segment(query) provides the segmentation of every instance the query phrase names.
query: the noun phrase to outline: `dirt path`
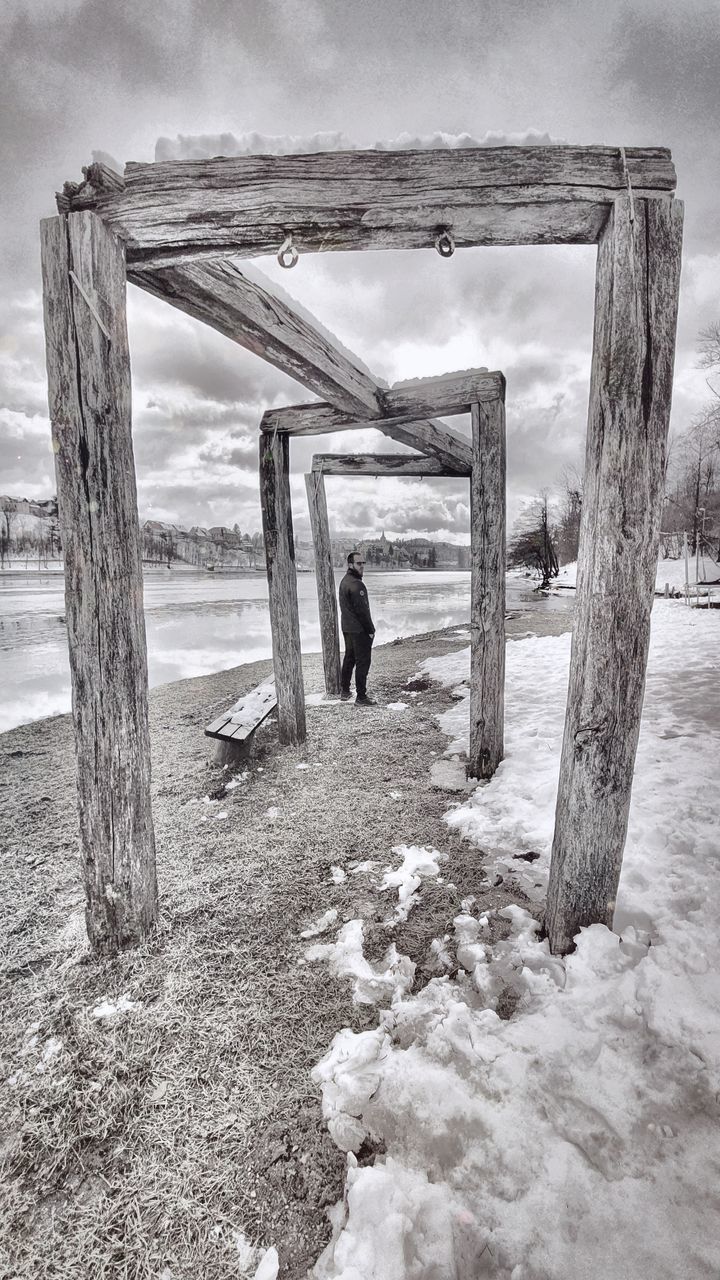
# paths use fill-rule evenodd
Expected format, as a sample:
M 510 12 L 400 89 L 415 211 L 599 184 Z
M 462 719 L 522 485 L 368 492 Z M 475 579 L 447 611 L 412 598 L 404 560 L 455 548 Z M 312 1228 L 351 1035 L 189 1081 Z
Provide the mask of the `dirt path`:
M 260 731 L 249 764 L 228 791 L 229 771 L 216 767 L 202 726 L 269 673 L 270 662 L 158 688 L 151 693 L 154 809 L 161 899 L 160 929 L 149 947 L 111 962 L 94 960 L 86 947 L 78 854 L 71 722 L 65 715 L 1 735 L 0 985 L 4 1014 L 0 1036 L 0 1155 L 6 1161 L 0 1223 L 13 1280 L 123 1277 L 210 1280 L 242 1275 L 235 1232 L 278 1247 L 284 1280 L 304 1276 L 330 1234 L 325 1210 L 341 1197 L 346 1162 L 327 1136 L 310 1072 L 340 1028 L 376 1025 L 376 1013 L 351 1002 L 349 984 L 329 977 L 326 964 L 306 964 L 300 930 L 334 906 L 338 922 L 363 917 L 369 951 L 392 940 L 418 964 L 417 984 L 433 973 L 430 941 L 447 931 L 463 897 L 472 893 L 487 907 L 519 898 L 513 883 L 492 889 L 479 869 L 478 852 L 449 830 L 442 818 L 453 798 L 429 785 L 430 767 L 448 745 L 433 719 L 451 700 L 437 685 L 420 691 L 406 713 L 336 704 L 308 708 L 308 741 L 302 749 L 279 747 L 273 722 Z M 451 855 L 447 881 L 428 890 L 405 926 L 378 930 L 388 907 L 368 873 L 352 874 L 351 862 L 391 862 L 391 848 L 402 843 L 432 846 Z M 380 646 L 374 656 L 370 682 L 382 705 L 397 698 L 423 658 L 466 646 L 449 631 Z M 567 630 L 569 614 L 516 614 L 507 625 L 510 635 Z M 321 658 L 311 654 L 304 663 L 307 693 L 322 689 Z M 348 870 L 344 883 L 333 883 L 331 866 Z M 122 997 L 130 1007 L 97 1017 Z

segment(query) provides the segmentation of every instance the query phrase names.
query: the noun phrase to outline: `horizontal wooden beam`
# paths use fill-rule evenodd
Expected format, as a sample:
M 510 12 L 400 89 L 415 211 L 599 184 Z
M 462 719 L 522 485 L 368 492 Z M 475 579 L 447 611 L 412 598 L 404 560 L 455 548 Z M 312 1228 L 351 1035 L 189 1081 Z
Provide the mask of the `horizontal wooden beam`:
M 329 152 L 308 155 L 254 156 L 126 165 L 124 191 L 104 182 L 98 166 L 89 166 L 84 184 L 66 183 L 61 199 L 66 209 L 93 207 L 126 240 L 128 264 L 153 266 L 232 253 L 247 257 L 277 253 L 289 232 L 300 253 L 334 250 L 363 250 L 432 247 L 439 227 L 450 228 L 456 246 L 597 242 L 615 197 L 627 190 L 628 176 L 636 196 L 670 196 L 677 180 L 669 151 L 664 148 L 625 148 L 600 146 L 512 146 L 450 150 Z
M 386 416 L 379 419 L 360 418 L 340 413 L 327 404 L 320 403 L 292 406 L 266 411 L 260 426 L 264 432 L 280 431 L 295 436 L 315 435 L 374 427 L 391 438 L 425 453 L 430 453 L 456 474 L 468 474 L 472 463 L 472 448 L 464 437 L 441 424 L 423 420 L 429 414 L 451 415 L 470 411 L 472 403 L 488 403 L 505 400 L 505 380 L 503 374 L 480 369 L 433 378 L 390 388 L 382 393 Z
M 127 276 L 133 283 L 191 316 L 208 324 L 243 347 L 262 357 L 344 412 L 375 416 L 383 412 L 379 386 L 368 372 L 352 361 L 321 328 L 282 299 L 242 272 L 233 260 L 216 259 L 211 261 L 181 264 L 153 271 L 130 268 Z
M 398 454 L 371 454 L 317 454 L 312 457 L 312 472 L 333 476 L 363 475 L 376 476 L 401 476 L 456 477 L 460 474 L 456 468 L 452 470 L 442 464 L 438 458 L 425 456 L 421 457 Z M 470 474 L 470 468 L 466 474 Z
M 431 454 L 455 474 L 465 474 L 472 463 L 472 452 L 469 442 L 458 432 L 429 420 L 418 420 L 412 415 L 398 418 L 360 419 L 339 413 L 330 404 L 314 403 L 266 411 L 261 421 L 261 430 L 266 433 L 282 432 L 300 436 L 328 434 L 339 431 L 375 428 L 390 438 L 426 454 Z

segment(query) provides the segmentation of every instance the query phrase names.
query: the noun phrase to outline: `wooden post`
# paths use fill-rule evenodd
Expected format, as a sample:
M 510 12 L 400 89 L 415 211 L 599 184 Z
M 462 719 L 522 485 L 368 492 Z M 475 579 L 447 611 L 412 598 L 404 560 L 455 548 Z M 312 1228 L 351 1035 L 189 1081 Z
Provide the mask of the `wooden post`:
M 306 741 L 306 727 L 293 530 L 289 478 L 289 438 L 285 433 L 261 433 L 260 444 L 260 491 L 269 593 L 269 602 L 275 682 L 277 695 L 280 742 L 299 743 Z
M 546 921 L 552 952 L 567 953 L 579 928 L 598 921 L 611 928 L 625 840 L 644 688 L 651 611 L 658 554 L 667 435 L 670 411 L 682 240 L 682 204 L 666 199 L 618 198 L 600 240 L 597 265 L 594 338 L 575 622 Z
M 506 498 L 505 408 L 501 399 L 490 403 L 472 405 L 473 465 L 471 479 L 471 667 L 469 777 L 490 779 L 503 756 L 505 647 Z
M 325 686 L 327 695 L 338 695 L 340 691 L 340 678 L 341 674 L 336 592 L 324 480 L 322 472 L 310 472 L 305 478 L 314 548 L 316 580 L 318 599 Z
M 65 597 L 72 686 L 81 837 L 88 935 L 95 951 L 111 955 L 146 938 L 156 918 L 157 900 L 154 836 L 151 808 L 146 649 L 140 539 L 131 430 L 131 391 L 125 303 L 126 285 L 124 249 L 119 239 L 89 211 L 44 220 L 41 225 L 42 264 L 49 401 L 65 569 Z

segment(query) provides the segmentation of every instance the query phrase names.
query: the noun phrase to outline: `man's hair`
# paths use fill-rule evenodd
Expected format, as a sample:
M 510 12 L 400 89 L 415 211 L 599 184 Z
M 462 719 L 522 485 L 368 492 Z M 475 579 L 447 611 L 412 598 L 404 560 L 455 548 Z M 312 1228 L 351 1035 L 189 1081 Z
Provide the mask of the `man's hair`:
M 354 550 L 349 553 L 347 557 L 347 563 L 348 567 L 352 567 L 354 563 L 354 558 L 362 553 L 358 552 L 360 551 Z

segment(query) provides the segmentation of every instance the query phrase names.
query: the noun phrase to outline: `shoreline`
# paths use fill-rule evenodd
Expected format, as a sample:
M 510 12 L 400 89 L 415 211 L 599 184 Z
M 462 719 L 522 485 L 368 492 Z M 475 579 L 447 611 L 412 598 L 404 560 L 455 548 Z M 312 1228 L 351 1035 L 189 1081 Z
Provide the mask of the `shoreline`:
M 248 673 L 253 683 L 259 683 L 272 672 L 273 662 L 271 656 L 194 676 L 187 676 L 150 687 L 149 692 L 150 705 L 162 699 L 164 691 L 180 690 L 186 685 L 189 691 L 202 681 L 207 686 L 208 696 L 212 702 L 212 683 L 216 681 L 222 689 L 231 684 L 229 678 L 234 674 L 243 687 L 236 695 L 229 692 L 225 695 L 233 702 L 246 691 L 244 673 Z M 506 619 L 506 639 L 523 638 L 529 633 L 540 635 L 554 635 L 572 629 L 573 613 L 571 609 L 542 612 L 534 609 L 522 610 L 513 609 Z M 373 657 L 400 643 L 407 644 L 425 643 L 461 630 L 468 631 L 467 639 L 458 640 L 459 647 L 469 643 L 469 624 L 459 623 L 444 628 L 403 637 L 374 646 Z M 322 655 L 320 650 L 302 652 L 303 673 L 306 678 L 306 694 L 320 692 L 322 685 Z M 68 710 L 28 720 L 0 731 L 0 744 L 11 735 L 60 720 L 71 720 L 72 712 Z M 219 714 L 226 708 L 219 705 L 215 714 Z M 209 715 L 207 723 L 214 717 Z M 254 686 L 250 682 L 248 690 Z

